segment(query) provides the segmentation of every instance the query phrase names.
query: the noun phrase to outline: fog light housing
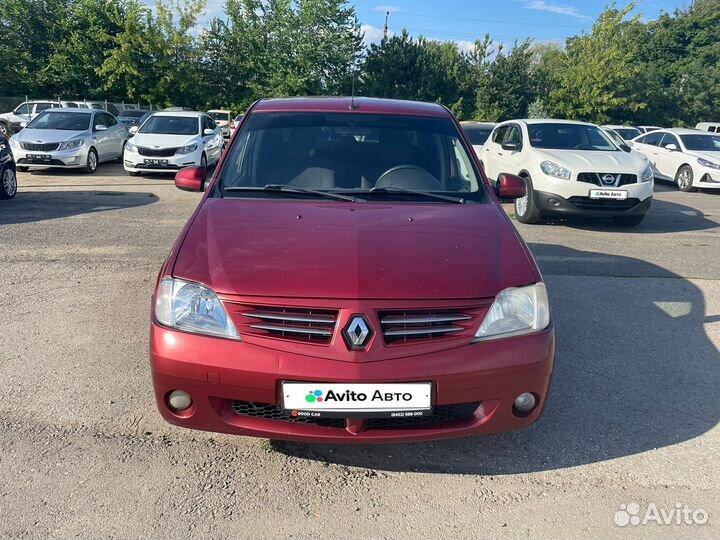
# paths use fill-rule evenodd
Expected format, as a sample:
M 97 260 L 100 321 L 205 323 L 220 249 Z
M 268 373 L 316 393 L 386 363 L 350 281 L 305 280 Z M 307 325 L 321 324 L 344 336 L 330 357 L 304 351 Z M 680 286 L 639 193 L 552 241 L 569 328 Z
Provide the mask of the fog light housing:
M 536 406 L 538 401 L 536 396 L 532 393 L 528 392 L 524 392 L 517 396 L 513 404 L 513 409 L 516 414 L 520 416 L 525 416 L 529 414 L 534 410 Z
M 181 412 L 186 410 L 190 408 L 193 404 L 191 396 L 188 393 L 181 390 L 174 390 L 169 394 L 167 398 L 167 402 L 169 406 L 173 411 L 177 412 Z

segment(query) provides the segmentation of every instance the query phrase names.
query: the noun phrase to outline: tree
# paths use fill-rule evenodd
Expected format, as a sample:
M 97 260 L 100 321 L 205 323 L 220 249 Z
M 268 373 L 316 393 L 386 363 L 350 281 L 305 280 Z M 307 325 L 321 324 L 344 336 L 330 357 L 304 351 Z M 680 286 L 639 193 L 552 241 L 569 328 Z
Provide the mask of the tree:
M 568 118 L 594 121 L 599 123 L 624 122 L 649 106 L 647 98 L 647 69 L 640 57 L 641 40 L 637 36 L 642 33 L 642 25 L 638 16 L 625 20 L 635 6 L 631 3 L 623 9 L 607 8 L 593 25 L 592 33 L 568 39 L 566 48 L 565 63 L 559 81 L 559 86 L 551 92 L 551 100 L 557 104 L 557 111 Z

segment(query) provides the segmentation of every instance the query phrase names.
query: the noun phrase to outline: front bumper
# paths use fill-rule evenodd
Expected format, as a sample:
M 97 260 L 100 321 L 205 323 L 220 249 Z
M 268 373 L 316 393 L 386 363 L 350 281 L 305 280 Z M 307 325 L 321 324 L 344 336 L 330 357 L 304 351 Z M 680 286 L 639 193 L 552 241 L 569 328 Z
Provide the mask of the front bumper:
M 48 151 L 33 151 L 16 148 L 12 149 L 16 159 L 16 165 L 33 168 L 44 167 L 77 168 L 84 167 L 87 161 L 88 148 L 86 144 L 78 148 L 68 150 Z M 38 160 L 29 158 L 28 156 L 36 156 L 43 155 L 49 156 L 49 159 Z
M 631 216 L 645 214 L 651 206 L 652 196 L 642 200 L 635 197 L 629 197 L 624 200 L 591 199 L 587 196 L 572 196 L 567 199 L 557 194 L 540 191 L 535 191 L 534 195 L 536 204 L 541 210 L 544 215 L 573 215 L 594 217 Z
M 431 353 L 372 362 L 347 362 L 288 352 L 244 342 L 201 336 L 172 330 L 152 323 L 150 352 L 154 387 L 158 409 L 167 422 L 186 428 L 276 439 L 338 443 L 347 442 L 402 442 L 467 436 L 523 429 L 538 420 L 545 406 L 553 368 L 555 343 L 553 326 L 542 332 L 530 335 L 470 344 Z M 434 408 L 443 412 L 434 422 L 408 425 L 352 419 L 331 423 L 305 423 L 272 413 L 279 409 L 281 381 L 366 383 L 432 381 Z M 193 407 L 178 415 L 167 406 L 166 397 L 175 389 L 185 390 L 193 397 Z M 525 417 L 513 414 L 513 401 L 522 392 L 533 392 L 539 399 L 538 407 Z M 248 407 L 271 412 L 267 414 L 246 415 Z
M 186 154 L 182 154 L 169 156 L 143 156 L 136 152 L 132 152 L 126 149 L 123 158 L 124 169 L 129 172 L 176 172 L 185 167 L 199 166 L 201 161 L 202 151 L 200 150 Z M 145 160 L 163 160 L 167 162 L 161 165 L 149 163 Z

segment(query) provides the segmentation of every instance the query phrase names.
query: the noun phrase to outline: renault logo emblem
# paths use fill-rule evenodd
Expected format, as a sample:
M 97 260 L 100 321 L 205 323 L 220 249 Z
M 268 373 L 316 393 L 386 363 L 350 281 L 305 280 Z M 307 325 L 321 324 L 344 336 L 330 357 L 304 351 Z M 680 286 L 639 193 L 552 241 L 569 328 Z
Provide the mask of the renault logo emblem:
M 363 349 L 369 342 L 373 334 L 371 327 L 364 315 L 357 314 L 352 316 L 342 332 L 343 337 L 349 349 L 354 350 Z

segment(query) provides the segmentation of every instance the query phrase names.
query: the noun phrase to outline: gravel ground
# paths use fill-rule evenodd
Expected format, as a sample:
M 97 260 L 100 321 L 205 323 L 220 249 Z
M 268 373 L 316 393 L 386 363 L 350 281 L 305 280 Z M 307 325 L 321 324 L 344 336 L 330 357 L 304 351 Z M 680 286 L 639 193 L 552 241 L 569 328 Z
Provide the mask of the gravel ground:
M 720 193 L 681 193 L 659 184 L 651 212 L 641 227 L 629 231 L 598 222 L 558 223 L 519 227 L 536 256 L 550 288 L 558 336 L 557 366 L 550 401 L 543 420 L 524 432 L 450 441 L 384 446 L 300 445 L 182 430 L 164 423 L 154 407 L 147 355 L 149 301 L 156 273 L 199 196 L 175 190 L 169 177 L 130 178 L 116 165 L 105 165 L 93 176 L 54 171 L 20 174 L 17 199 L 0 204 L 0 361 L 0 537 L 15 538 L 279 538 L 517 538 L 720 538 L 719 442 L 720 330 Z M 640 518 L 652 504 L 667 513 L 683 505 L 708 513 L 707 524 L 614 524 L 631 515 L 615 512 L 638 505 Z

